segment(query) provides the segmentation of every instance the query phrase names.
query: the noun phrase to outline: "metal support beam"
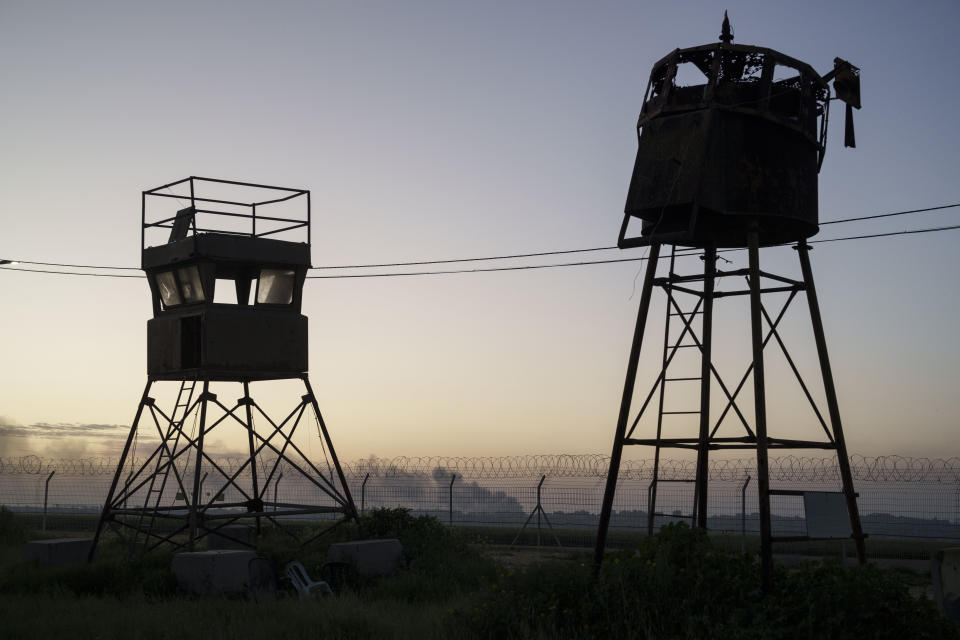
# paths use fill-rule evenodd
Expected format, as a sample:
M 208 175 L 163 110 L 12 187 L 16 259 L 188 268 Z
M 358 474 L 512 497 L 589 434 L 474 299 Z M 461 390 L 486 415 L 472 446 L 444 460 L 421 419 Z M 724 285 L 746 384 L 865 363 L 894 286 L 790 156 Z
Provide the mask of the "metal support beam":
M 200 494 L 201 472 L 203 460 L 203 446 L 206 427 L 206 416 L 209 397 L 209 380 L 204 380 L 202 393 L 199 399 L 201 403 L 200 410 L 199 432 L 197 438 L 197 449 L 194 472 L 192 496 L 188 521 L 189 527 L 188 550 L 193 551 L 198 527 Z
M 254 439 L 254 427 L 251 407 L 253 403 L 249 393 L 249 382 L 244 380 L 243 385 L 244 394 L 243 401 L 246 412 L 248 442 L 252 482 L 252 491 L 255 498 L 260 499 L 257 470 L 257 460 Z M 255 528 L 257 537 L 261 534 L 261 518 L 257 516 L 255 522 Z
M 696 501 L 697 526 L 706 530 L 707 523 L 710 423 L 710 398 L 712 366 L 711 356 L 712 342 L 712 325 L 714 290 L 716 265 L 716 247 L 709 247 L 705 249 L 704 268 L 703 315 L 701 333 L 701 374 L 700 419 L 695 491 Z
M 92 562 L 105 522 L 109 519 L 113 497 L 127 457 L 136 433 L 143 409 L 149 397 L 149 392 L 153 382 L 153 378 L 148 378 L 129 433 L 103 507 L 86 562 Z
M 845 443 L 834 382 L 826 344 L 821 314 L 809 259 L 809 246 L 804 242 L 800 242 L 797 247 L 800 263 L 807 292 L 808 302 L 824 385 L 826 399 L 836 447 L 840 472 L 858 558 L 860 564 L 866 564 L 865 543 L 853 483 L 848 454 Z
M 598 573 L 603 560 L 607 534 L 622 454 L 623 442 L 630 416 L 630 407 L 634 390 L 638 365 L 650 303 L 654 278 L 659 258 L 660 244 L 652 244 L 647 258 L 648 262 L 642 288 L 637 320 L 627 367 L 620 411 L 614 439 L 610 463 L 600 515 L 594 558 L 594 573 Z
M 673 299 L 673 288 L 664 287 L 669 301 L 665 307 L 664 332 L 661 373 L 627 434 L 627 438 L 624 443 L 629 444 L 628 440 L 632 435 L 655 389 L 659 387 L 658 413 L 656 431 L 657 442 L 661 438 L 662 434 L 667 369 L 677 349 L 670 350 L 670 324 L 671 316 L 675 314 L 679 316 L 684 324 L 684 328 L 677 342 L 679 343 L 690 329 L 690 324 L 697 313 L 703 313 L 696 310 L 688 317 L 678 312 L 672 312 L 670 303 Z M 647 530 L 648 536 L 653 535 L 655 519 L 659 472 L 659 466 L 661 449 L 658 443 L 655 443 L 652 477 L 648 492 L 647 513 Z M 672 246 L 668 273 L 674 274 L 676 255 L 676 246 Z M 699 300 L 697 309 L 703 303 Z
M 333 445 L 333 444 L 319 408 L 314 392 L 306 375 L 303 375 L 302 379 L 309 395 L 324 440 L 337 473 L 346 502 L 345 506 L 349 508 L 348 517 L 353 519 L 359 524 L 359 516 L 350 492 L 349 487 Z
M 763 334 L 761 306 L 761 279 L 759 263 L 759 234 L 755 221 L 748 233 L 748 245 L 750 280 L 750 307 L 755 405 L 755 428 L 757 439 L 757 471 L 761 542 L 761 577 L 763 589 L 768 591 L 772 584 L 772 557 L 768 459 L 768 443 L 766 419 L 765 389 L 763 353 Z

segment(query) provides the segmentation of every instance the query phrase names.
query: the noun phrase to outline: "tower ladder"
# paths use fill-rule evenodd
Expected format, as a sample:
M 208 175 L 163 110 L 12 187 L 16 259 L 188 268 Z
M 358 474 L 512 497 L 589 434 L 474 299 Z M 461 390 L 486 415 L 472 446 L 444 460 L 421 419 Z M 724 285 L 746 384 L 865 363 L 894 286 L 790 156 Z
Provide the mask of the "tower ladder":
M 177 451 L 184 421 L 191 405 L 196 383 L 196 379 L 185 379 L 181 381 L 176 401 L 157 456 L 157 462 L 144 499 L 144 509 L 139 518 L 132 547 L 136 545 L 138 535 L 143 531 L 144 537 L 143 545 L 145 549 L 149 546 L 150 534 L 156 519 L 157 508 L 160 504 L 171 469 L 175 463 L 174 457 Z M 150 511 L 149 521 L 144 528 L 143 522 L 148 508 Z

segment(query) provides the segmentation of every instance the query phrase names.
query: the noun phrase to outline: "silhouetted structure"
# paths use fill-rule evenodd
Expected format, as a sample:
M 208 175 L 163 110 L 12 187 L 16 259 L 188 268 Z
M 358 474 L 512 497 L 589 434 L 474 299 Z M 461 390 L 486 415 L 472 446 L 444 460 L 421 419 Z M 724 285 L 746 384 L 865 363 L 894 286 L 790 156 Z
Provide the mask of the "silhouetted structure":
M 151 290 L 154 317 L 147 322 L 147 383 L 102 512 L 93 547 L 107 525 L 135 546 L 141 541 L 146 551 L 165 543 L 188 548 L 213 533 L 251 547 L 256 542 L 225 525 L 250 522 L 259 534 L 264 517 L 280 528 L 285 516 L 339 516 L 331 526 L 356 517 L 356 510 L 307 374 L 307 318 L 301 314 L 302 289 L 310 262 L 310 191 L 204 178 L 192 177 L 142 193 L 142 266 Z M 299 378 L 306 391 L 284 419 L 273 419 L 250 394 L 251 382 Z M 218 438 L 232 426 L 246 436 L 248 456 L 238 468 L 226 470 L 208 453 L 205 438 L 216 427 Z M 302 473 L 328 504 L 277 503 L 277 482 L 284 473 Z M 313 421 L 328 465 L 322 471 L 293 440 Z M 176 381 L 180 384 L 173 406 L 162 410 L 150 392 L 161 381 Z M 210 389 L 211 382 L 240 382 L 242 397 L 224 404 Z M 136 459 L 134 448 L 141 428 L 160 441 L 144 460 Z M 127 462 L 132 466 L 124 479 L 122 473 Z
M 674 51 L 653 66 L 638 124 L 639 147 L 618 242 L 620 247 L 650 247 L 600 520 L 595 563 L 601 563 L 624 444 L 655 447 L 648 527 L 653 531 L 660 451 L 664 446 L 697 451 L 693 523 L 706 527 L 710 450 L 756 449 L 764 582 L 769 584 L 771 556 L 770 496 L 800 493 L 769 488 L 768 449 L 828 449 L 836 451 L 852 530 L 861 563 L 865 558 L 862 532 L 814 284 L 805 240 L 818 232 L 817 175 L 825 154 L 831 78 L 838 96 L 848 102 L 847 146 L 853 146 L 851 105 L 859 108 L 859 71 L 838 58 L 833 71 L 822 77 L 806 64 L 770 49 L 735 44 L 726 15 L 719 43 Z M 773 339 L 781 349 L 825 432 L 822 440 L 794 440 L 767 436 L 763 348 Z M 733 390 L 724 383 L 711 361 L 714 300 L 749 295 L 753 362 Z M 801 291 L 806 294 L 818 352 L 828 410 L 826 418 L 821 414 L 776 329 L 790 303 Z M 631 404 L 652 291 L 656 285 L 666 291 L 667 301 L 661 371 L 635 419 L 631 421 Z M 803 278 L 780 276 L 760 270 L 759 248 L 795 242 Z M 667 385 L 699 384 L 700 406 L 686 410 L 665 410 L 664 395 Z M 679 276 L 674 270 L 677 246 L 703 249 L 704 273 Z M 741 247 L 749 250 L 749 268 L 723 271 L 716 268 L 718 247 Z M 701 355 L 698 375 L 670 374 L 678 351 L 693 347 Z M 695 436 L 664 437 L 664 421 L 685 415 L 695 416 L 698 426 Z M 755 401 L 752 428 L 735 400 L 752 372 Z M 656 405 L 656 437 L 644 438 L 633 436 L 642 416 Z M 761 299 L 768 293 L 787 293 L 787 302 L 771 317 Z M 726 405 L 716 421 L 711 420 L 711 389 L 715 380 Z M 733 414 L 742 425 L 742 436 L 717 435 L 723 420 Z M 656 277 L 663 244 L 672 246 L 667 276 Z M 746 288 L 722 291 L 715 287 L 720 278 L 746 279 Z M 693 309 L 683 309 L 677 298 L 694 299 Z M 640 223 L 640 234 L 631 233 L 631 221 Z M 671 324 L 678 324 L 679 334 L 670 335 Z

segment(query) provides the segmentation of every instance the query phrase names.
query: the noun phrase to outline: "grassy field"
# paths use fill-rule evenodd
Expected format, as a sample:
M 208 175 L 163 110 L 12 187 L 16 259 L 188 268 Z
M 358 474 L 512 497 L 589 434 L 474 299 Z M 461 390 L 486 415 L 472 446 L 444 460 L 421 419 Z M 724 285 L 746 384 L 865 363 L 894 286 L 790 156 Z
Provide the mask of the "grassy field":
M 508 550 L 484 541 L 483 532 L 447 528 L 431 518 L 414 518 L 400 511 L 383 511 L 365 515 L 363 536 L 400 538 L 410 559 L 409 567 L 394 577 L 373 581 L 350 580 L 336 596 L 301 601 L 282 591 L 278 598 L 254 601 L 242 594 L 230 597 L 195 597 L 179 592 L 168 570 L 171 554 L 157 553 L 129 562 L 115 540 L 103 546 L 100 560 L 92 566 L 44 567 L 21 561 L 22 541 L 35 535 L 9 514 L 0 514 L 0 638 L 386 638 L 858 638 L 960 638 L 956 625 L 943 619 L 930 602 L 911 596 L 907 587 L 924 581 L 924 576 L 867 567 L 843 568 L 831 562 L 778 570 L 774 592 L 761 596 L 756 562 L 739 553 L 739 540 L 718 543 L 685 527 L 669 527 L 655 537 L 639 539 L 631 548 L 611 553 L 598 580 L 592 579 L 588 554 L 561 550 Z M 296 556 L 314 577 L 320 575 L 325 549 L 320 544 L 305 552 L 266 537 L 260 551 L 279 566 Z M 341 538 L 359 535 L 357 531 L 340 531 Z

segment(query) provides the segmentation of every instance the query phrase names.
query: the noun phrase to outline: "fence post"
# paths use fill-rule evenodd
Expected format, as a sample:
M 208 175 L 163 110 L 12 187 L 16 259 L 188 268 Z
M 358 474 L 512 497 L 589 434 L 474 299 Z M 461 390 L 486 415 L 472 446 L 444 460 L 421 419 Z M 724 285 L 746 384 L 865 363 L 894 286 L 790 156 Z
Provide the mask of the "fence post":
M 453 497 L 452 493 L 453 489 L 453 485 L 456 479 L 457 475 L 453 473 L 450 480 L 448 493 L 449 495 L 449 525 L 453 525 Z
M 656 482 L 656 478 L 653 478 L 648 486 L 647 495 L 648 523 L 648 536 L 652 536 L 655 518 L 655 514 L 651 511 L 652 498 L 653 490 Z
M 282 470 L 278 475 L 278 476 L 275 482 L 274 489 L 274 510 L 276 513 L 277 509 L 278 491 L 278 487 L 279 483 L 283 476 Z
M 543 510 L 541 500 L 541 489 L 546 477 L 543 473 L 541 479 L 537 486 L 537 501 L 536 505 L 537 517 L 537 546 L 539 550 L 541 539 L 540 541 L 541 527 L 541 513 Z
M 47 477 L 45 483 L 44 497 L 43 512 L 41 528 L 42 531 L 46 531 L 46 523 L 47 513 L 48 499 L 49 483 L 56 471 L 53 469 Z
M 133 475 L 133 470 L 131 469 L 126 479 L 124 486 L 123 508 L 126 509 L 127 505 L 128 493 L 127 489 L 129 488 L 130 482 Z
M 361 513 L 365 512 L 365 489 L 368 479 L 369 481 L 370 474 L 366 473 L 365 477 L 362 484 L 361 491 Z
M 741 547 L 742 553 L 746 554 L 746 525 L 745 502 L 745 497 L 747 486 L 749 485 L 751 478 L 747 473 L 745 481 L 741 488 Z
M 956 515 L 955 522 L 960 526 L 960 484 L 958 484 L 955 491 L 955 509 Z

